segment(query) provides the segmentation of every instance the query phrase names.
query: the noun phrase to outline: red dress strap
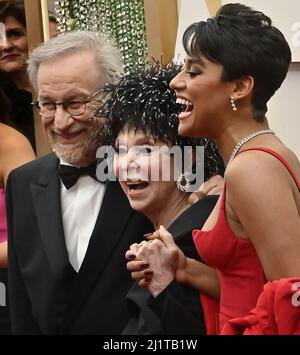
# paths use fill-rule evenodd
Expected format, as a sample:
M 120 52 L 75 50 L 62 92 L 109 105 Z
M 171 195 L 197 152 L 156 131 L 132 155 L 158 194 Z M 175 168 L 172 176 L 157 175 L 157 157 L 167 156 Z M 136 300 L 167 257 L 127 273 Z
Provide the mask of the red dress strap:
M 256 150 L 265 152 L 273 156 L 281 162 L 286 168 L 289 172 L 298 188 L 299 193 L 300 191 L 300 182 L 299 182 L 297 177 L 293 170 L 291 168 L 289 164 L 280 154 L 273 150 L 265 147 L 253 147 L 255 148 L 251 148 L 245 149 L 238 153 L 239 154 L 243 153 L 243 152 Z M 225 208 L 226 185 L 226 183 L 225 182 L 223 192 L 221 198 L 221 203 L 220 208 L 224 210 Z
M 300 184 L 296 175 L 294 172 L 291 168 L 289 164 L 280 154 L 273 150 L 265 147 L 253 147 L 255 148 L 250 148 L 242 150 L 239 154 L 240 154 L 247 151 L 256 150 L 265 152 L 273 156 L 279 160 L 286 168 L 289 172 L 298 188 L 299 192 L 300 190 Z

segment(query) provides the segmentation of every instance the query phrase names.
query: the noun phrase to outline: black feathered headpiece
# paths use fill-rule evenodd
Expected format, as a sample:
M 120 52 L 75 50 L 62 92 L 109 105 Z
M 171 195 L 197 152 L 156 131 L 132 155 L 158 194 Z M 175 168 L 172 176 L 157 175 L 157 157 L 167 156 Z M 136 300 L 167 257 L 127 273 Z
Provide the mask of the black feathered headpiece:
M 121 130 L 125 127 L 130 130 L 141 131 L 157 140 L 164 142 L 171 146 L 177 145 L 183 148 L 185 146 L 204 146 L 205 152 L 205 179 L 217 174 L 223 175 L 224 169 L 223 162 L 214 143 L 205 138 L 181 137 L 178 133 L 178 114 L 183 110 L 182 105 L 176 103 L 176 92 L 169 87 L 170 81 L 183 69 L 179 66 L 174 64 L 163 65 L 155 61 L 154 65 L 150 63 L 146 69 L 132 72 L 120 78 L 119 82 L 112 84 L 107 84 L 102 90 L 103 98 L 103 102 L 96 112 L 96 117 L 101 117 L 104 121 L 104 127 L 106 139 L 106 143 L 114 145 L 117 137 Z

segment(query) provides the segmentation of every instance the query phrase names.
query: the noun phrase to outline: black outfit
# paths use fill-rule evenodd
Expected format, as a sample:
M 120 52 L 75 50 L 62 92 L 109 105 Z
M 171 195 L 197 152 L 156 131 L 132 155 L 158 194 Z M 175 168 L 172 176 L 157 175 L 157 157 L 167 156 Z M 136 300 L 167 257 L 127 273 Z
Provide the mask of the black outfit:
M 132 243 L 139 242 L 144 234 L 153 231 L 153 226 L 144 216 L 132 210 L 118 182 L 108 182 L 101 208 L 80 271 L 76 273 L 69 262 L 64 237 L 60 198 L 60 181 L 58 175 L 58 158 L 52 153 L 14 170 L 9 176 L 7 186 L 7 196 L 9 275 L 12 322 L 13 334 L 120 334 L 129 320 L 129 315 L 127 311 L 125 297 L 133 282 L 126 267 L 125 252 Z
M 181 285 L 174 281 L 154 299 L 148 290 L 141 288 L 136 282 L 126 296 L 131 317 L 129 322 L 122 333 L 128 335 L 141 334 L 147 335 L 162 334 L 205 334 L 204 316 L 200 300 L 199 291 L 187 285 Z M 199 260 L 199 256 L 192 239 L 192 231 L 195 229 L 201 229 L 204 223 L 212 211 L 219 196 L 207 196 L 189 208 L 174 221 L 168 229 L 177 244 L 186 256 Z
M 36 151 L 35 137 L 34 118 L 33 109 L 31 104 L 32 100 L 32 93 L 26 90 L 18 89 L 16 85 L 12 82 L 8 81 L 4 81 L 2 85 L 5 93 L 9 99 L 11 104 L 11 110 L 9 114 L 9 118 L 14 128 L 18 129 L 22 133 L 26 136 L 35 151 Z

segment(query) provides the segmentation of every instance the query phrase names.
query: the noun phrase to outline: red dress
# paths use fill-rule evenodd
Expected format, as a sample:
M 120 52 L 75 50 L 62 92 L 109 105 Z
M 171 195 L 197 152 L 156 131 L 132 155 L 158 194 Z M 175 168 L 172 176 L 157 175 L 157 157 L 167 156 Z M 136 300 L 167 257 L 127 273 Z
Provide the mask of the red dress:
M 232 231 L 227 222 L 225 210 L 226 187 L 225 185 L 221 198 L 220 212 L 216 224 L 212 230 L 207 231 L 195 230 L 193 234 L 194 241 L 198 252 L 206 263 L 216 269 L 220 282 L 220 286 L 221 292 L 219 313 L 217 317 L 210 309 L 203 309 L 206 313 L 206 317 L 210 325 L 217 319 L 216 332 L 220 334 L 241 334 L 246 333 L 246 328 L 252 327 L 254 320 L 263 316 L 266 312 L 266 305 L 269 304 L 277 287 L 276 282 L 267 283 L 265 291 L 263 292 L 266 279 L 260 261 L 252 244 L 251 241 L 238 238 Z M 275 152 L 269 149 L 259 147 L 242 151 L 255 150 L 260 150 L 272 155 L 281 161 L 291 174 L 300 192 L 300 185 L 295 175 L 285 160 Z M 294 316 L 299 317 L 299 321 L 296 326 L 296 332 L 300 330 L 300 306 L 295 308 L 290 301 Z M 295 279 L 284 279 L 280 281 L 285 283 L 287 289 L 296 283 Z M 252 321 L 244 322 L 244 317 L 248 316 L 252 309 L 252 314 Z M 283 307 L 288 307 L 288 302 L 279 302 L 276 307 L 286 305 Z M 250 334 L 265 334 L 258 328 Z M 256 307 L 259 297 L 261 301 L 260 309 L 253 310 Z M 211 327 L 209 333 L 213 335 L 214 331 Z M 275 313 L 271 321 L 276 321 Z M 287 314 L 292 311 L 285 308 Z M 282 299 L 282 290 L 280 293 Z M 206 303 L 204 299 L 203 306 Z

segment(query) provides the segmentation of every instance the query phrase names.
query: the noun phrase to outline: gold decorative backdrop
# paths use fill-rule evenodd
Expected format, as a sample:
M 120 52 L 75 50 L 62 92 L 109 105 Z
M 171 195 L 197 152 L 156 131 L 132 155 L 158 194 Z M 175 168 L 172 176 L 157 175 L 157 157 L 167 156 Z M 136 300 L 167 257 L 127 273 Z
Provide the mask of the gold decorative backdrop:
M 84 30 L 99 31 L 113 39 L 122 52 L 125 66 L 125 72 L 138 67 L 143 67 L 147 59 L 147 48 L 145 22 L 144 7 L 144 0 L 132 0 L 128 1 L 122 0 L 55 0 L 55 11 L 58 17 L 59 27 L 62 32 L 73 30 Z

